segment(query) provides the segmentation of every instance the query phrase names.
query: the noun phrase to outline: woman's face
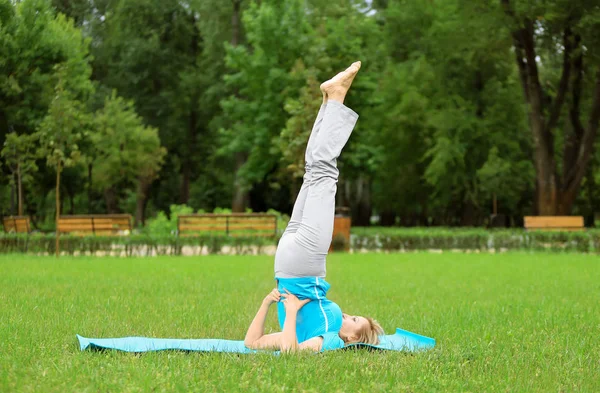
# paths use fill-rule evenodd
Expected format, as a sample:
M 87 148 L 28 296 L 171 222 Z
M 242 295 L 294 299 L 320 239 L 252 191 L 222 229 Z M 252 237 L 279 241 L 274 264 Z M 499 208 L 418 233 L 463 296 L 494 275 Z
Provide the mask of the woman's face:
M 354 316 L 346 314 L 343 314 L 343 319 L 342 326 L 340 330 L 339 334 L 342 339 L 347 342 L 352 342 L 358 340 L 361 331 L 369 327 L 369 323 L 367 319 L 363 317 L 359 316 Z

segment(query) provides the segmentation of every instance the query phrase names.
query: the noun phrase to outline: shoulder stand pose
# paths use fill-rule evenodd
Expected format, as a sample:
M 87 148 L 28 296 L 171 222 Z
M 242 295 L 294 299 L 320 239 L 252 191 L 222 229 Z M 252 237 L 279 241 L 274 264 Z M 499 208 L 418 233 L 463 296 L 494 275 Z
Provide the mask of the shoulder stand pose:
M 337 166 L 337 159 L 350 136 L 358 118 L 357 114 L 343 104 L 344 98 L 361 66 L 361 62 L 355 62 L 347 69 L 321 85 L 323 101 L 307 145 L 305 160 L 305 173 L 302 186 L 294 206 L 290 221 L 278 245 L 275 257 L 275 274 L 277 286 L 264 300 L 248 330 L 244 342 L 247 347 L 254 349 L 278 349 L 284 351 L 308 350 L 317 351 L 340 348 L 347 343 L 359 342 L 377 345 L 383 330 L 377 322 L 370 318 L 344 314 L 338 305 L 325 297 L 330 286 L 325 280 L 326 270 L 326 256 L 332 240 L 337 182 L 339 173 Z M 264 324 L 269 308 L 274 303 L 278 303 L 278 318 L 282 332 L 264 335 Z

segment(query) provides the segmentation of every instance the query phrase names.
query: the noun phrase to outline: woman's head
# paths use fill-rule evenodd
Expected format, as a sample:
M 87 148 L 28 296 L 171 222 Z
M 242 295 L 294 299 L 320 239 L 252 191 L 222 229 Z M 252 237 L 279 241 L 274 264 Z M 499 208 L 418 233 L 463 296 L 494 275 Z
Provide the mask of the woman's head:
M 343 320 L 339 335 L 345 343 L 364 343 L 374 345 L 379 344 L 379 336 L 382 335 L 384 331 L 377 321 L 371 318 L 359 316 L 354 316 L 346 314 L 343 314 Z

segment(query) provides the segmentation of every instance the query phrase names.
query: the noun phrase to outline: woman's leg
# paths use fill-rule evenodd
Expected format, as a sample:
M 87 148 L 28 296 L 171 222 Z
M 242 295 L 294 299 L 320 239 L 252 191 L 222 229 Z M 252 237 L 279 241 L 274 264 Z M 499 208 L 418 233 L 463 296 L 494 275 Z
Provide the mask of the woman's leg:
M 313 157 L 310 180 L 304 182 L 302 190 L 295 204 L 302 203 L 302 209 L 294 209 L 296 214 L 302 214 L 300 221 L 295 230 L 294 234 L 282 237 L 278 246 L 275 258 L 275 275 L 280 278 L 314 276 L 325 277 L 326 273 L 326 257 L 332 238 L 338 175 L 337 160 L 353 129 L 358 118 L 357 114 L 339 102 L 329 101 L 326 108 L 320 130 L 317 135 L 312 153 Z
M 332 238 L 335 204 L 335 197 L 339 172 L 337 168 L 337 160 L 353 129 L 358 118 L 357 114 L 342 104 L 345 95 L 361 64 L 355 63 L 349 68 L 321 86 L 322 90 L 329 93 L 330 100 L 324 109 L 322 121 L 316 133 L 312 132 L 307 149 L 308 164 L 302 188 L 296 201 L 290 224 L 286 230 L 287 235 L 282 237 L 278 246 L 275 258 L 275 275 L 282 278 L 311 276 L 324 277 L 326 272 L 325 260 Z
M 305 154 L 305 172 L 302 185 L 295 202 L 290 220 L 283 234 L 284 237 L 297 231 L 300 226 L 303 214 L 304 207 L 309 186 L 312 176 L 312 152 L 316 138 L 320 128 L 321 123 L 323 119 L 323 115 L 326 108 L 326 102 L 324 97 L 324 101 L 320 108 L 309 138 Z
M 324 262 L 332 240 L 335 208 L 335 198 L 339 173 L 337 166 L 337 159 L 349 138 L 358 119 L 358 115 L 353 111 L 339 102 L 330 100 L 326 109 L 320 131 L 317 136 L 313 154 L 312 175 L 303 211 L 302 220 L 295 238 L 296 242 L 311 255 L 309 263 L 323 263 L 323 275 L 325 271 Z

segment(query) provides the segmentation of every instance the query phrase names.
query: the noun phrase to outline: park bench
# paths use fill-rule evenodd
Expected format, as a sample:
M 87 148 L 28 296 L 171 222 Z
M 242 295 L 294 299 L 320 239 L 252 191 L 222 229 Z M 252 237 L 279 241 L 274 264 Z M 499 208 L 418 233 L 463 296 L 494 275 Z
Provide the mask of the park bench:
M 525 228 L 528 230 L 537 230 L 560 231 L 579 231 L 584 230 L 584 220 L 582 216 L 526 216 L 524 219 Z
M 6 233 L 28 233 L 31 231 L 30 220 L 29 216 L 11 216 L 7 217 L 3 217 L 3 228 Z
M 132 228 L 131 223 L 132 219 L 131 215 L 125 214 L 117 214 L 113 215 L 81 215 L 61 216 L 58 221 L 57 229 L 59 233 L 69 233 L 79 235 L 85 235 L 91 233 L 95 235 L 120 235 L 129 234 Z
M 204 234 L 210 234 L 232 236 L 246 236 L 277 237 L 277 216 L 273 214 L 255 213 L 234 213 L 232 214 L 200 214 L 182 215 L 178 216 L 177 233 L 181 236 L 190 236 Z

